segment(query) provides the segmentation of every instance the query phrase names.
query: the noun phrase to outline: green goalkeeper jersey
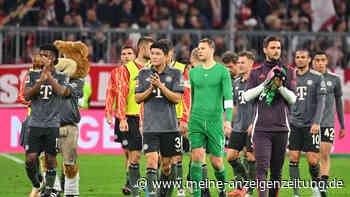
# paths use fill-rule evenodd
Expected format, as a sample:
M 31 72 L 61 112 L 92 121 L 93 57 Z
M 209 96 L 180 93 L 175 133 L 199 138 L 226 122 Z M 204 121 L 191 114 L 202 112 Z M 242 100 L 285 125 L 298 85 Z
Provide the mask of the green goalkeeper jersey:
M 222 120 L 224 107 L 226 111 L 226 121 L 232 121 L 232 110 L 233 106 L 232 91 L 232 84 L 229 70 L 221 64 L 217 63 L 209 69 L 204 69 L 202 65 L 196 67 L 192 69 L 189 73 L 190 82 L 191 88 L 191 98 L 192 102 L 191 107 L 191 113 L 190 117 L 192 118 L 204 120 Z

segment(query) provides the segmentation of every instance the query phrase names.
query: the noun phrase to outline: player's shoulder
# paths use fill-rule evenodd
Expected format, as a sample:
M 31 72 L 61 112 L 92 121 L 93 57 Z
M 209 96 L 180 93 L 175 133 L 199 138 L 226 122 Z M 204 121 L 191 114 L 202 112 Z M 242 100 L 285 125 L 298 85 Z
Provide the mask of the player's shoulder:
M 41 70 L 29 70 L 28 72 L 28 76 L 31 78 L 40 77 L 41 73 Z
M 56 75 L 60 77 L 67 77 L 67 76 L 64 72 L 57 70 L 55 70 Z
M 173 74 L 181 74 L 182 76 L 182 70 L 181 69 L 176 67 L 168 66 L 168 72 L 169 72 Z
M 254 73 L 257 72 L 262 72 L 264 67 L 263 64 L 261 64 L 251 69 L 251 73 L 254 72 Z
M 28 74 L 33 73 L 41 73 L 41 70 L 36 69 L 34 70 L 32 69 L 28 71 Z
M 139 75 L 142 75 L 147 73 L 152 72 L 152 71 L 151 67 L 145 67 L 139 70 Z
M 340 80 L 340 76 L 338 74 L 330 72 L 327 72 L 325 76 L 325 77 L 336 80 Z
M 324 76 L 319 72 L 313 69 L 310 69 L 310 74 L 320 77 Z
M 200 69 L 201 65 L 194 67 L 190 70 L 189 70 L 188 74 L 190 75 L 194 75 L 193 74 L 200 71 Z
M 184 72 L 186 65 L 181 63 L 177 61 L 176 60 L 174 67 L 179 69 L 183 72 Z
M 115 66 L 112 70 L 111 72 L 113 73 L 117 72 L 121 69 L 125 68 L 125 66 L 123 65 L 117 65 L 119 66 Z
M 226 71 L 227 70 L 228 72 L 228 68 L 222 64 L 220 63 L 216 63 L 218 69 Z
M 238 76 L 240 77 L 234 78 L 233 77 L 232 82 L 235 83 L 240 83 L 242 79 L 242 76 Z
M 71 79 L 70 81 L 71 83 L 75 83 L 84 84 L 85 82 L 86 81 L 82 78 L 74 78 L 76 79 Z

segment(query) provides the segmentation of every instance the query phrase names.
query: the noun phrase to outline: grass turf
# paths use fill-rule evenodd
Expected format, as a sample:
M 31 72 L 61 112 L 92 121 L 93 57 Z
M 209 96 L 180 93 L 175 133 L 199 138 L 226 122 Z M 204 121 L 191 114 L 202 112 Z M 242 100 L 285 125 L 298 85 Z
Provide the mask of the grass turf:
M 123 197 L 121 190 L 125 183 L 124 156 L 120 155 L 79 155 L 80 173 L 80 192 L 82 197 Z M 31 190 L 31 184 L 25 173 L 24 164 L 17 163 L 7 158 L 0 156 L 0 167 L 1 171 L 0 182 L 0 196 L 13 197 L 28 196 Z M 332 167 L 329 180 L 337 179 L 343 181 L 344 187 L 340 189 L 329 189 L 329 196 L 346 197 L 350 196 L 350 167 L 349 169 L 350 158 L 345 158 L 337 157 L 332 159 Z M 301 179 L 309 180 L 311 179 L 308 171 L 308 165 L 304 156 L 301 160 L 300 165 Z M 286 159 L 283 172 L 283 180 L 289 180 L 288 165 L 288 159 Z M 279 197 L 283 197 L 292 196 L 292 189 L 281 189 Z M 233 178 L 233 174 L 232 169 L 226 161 L 225 164 L 229 181 Z M 183 163 L 184 171 L 184 177 L 187 175 L 189 158 L 186 155 Z M 141 167 L 141 176 L 145 176 L 145 158 L 142 156 Z M 301 189 L 301 196 L 311 196 L 311 189 Z M 214 180 L 214 171 L 210 165 L 208 175 L 211 180 Z M 24 154 L 10 154 L 18 158 L 24 160 Z M 211 189 L 212 196 L 218 196 L 216 189 Z M 255 191 L 253 196 L 257 196 L 256 191 Z M 61 162 L 61 156 L 57 157 Z M 233 191 L 231 187 L 228 191 Z M 145 196 L 142 191 L 141 196 Z M 172 195 L 176 197 L 176 192 Z M 188 192 L 186 196 L 190 196 Z

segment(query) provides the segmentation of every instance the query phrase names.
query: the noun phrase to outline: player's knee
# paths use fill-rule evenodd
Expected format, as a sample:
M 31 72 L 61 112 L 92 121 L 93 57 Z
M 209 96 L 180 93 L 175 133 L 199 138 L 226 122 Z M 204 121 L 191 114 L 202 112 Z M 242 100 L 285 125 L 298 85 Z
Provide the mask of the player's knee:
M 78 174 L 79 170 L 79 166 L 77 164 L 69 165 L 66 164 L 62 167 L 64 167 L 64 173 L 66 177 L 71 179 L 75 177 Z
M 239 156 L 239 152 L 235 151 L 229 151 L 227 155 L 227 161 L 229 161 L 236 160 Z
M 308 165 L 314 166 L 320 163 L 319 162 L 316 158 L 315 158 L 311 158 L 313 159 L 309 159 L 308 163 L 310 164 Z
M 219 170 L 221 169 L 223 165 L 223 161 L 219 159 L 215 159 L 211 161 L 212 165 L 214 169 Z
M 290 153 L 290 161 L 293 162 L 297 162 L 295 163 L 299 162 L 299 158 L 298 154 L 296 154 Z
M 247 155 L 247 160 L 250 162 L 255 162 L 256 160 L 255 156 L 253 155 L 255 154 L 250 153 L 248 154 Z
M 129 158 L 132 163 L 139 163 L 141 157 L 141 153 L 137 151 L 133 151 L 130 155 L 129 153 Z
M 326 161 L 330 160 L 330 155 L 324 152 L 322 152 L 320 156 L 322 161 Z
M 52 155 L 48 155 L 46 158 L 46 164 L 47 168 L 56 168 L 57 166 L 57 162 L 56 157 Z
M 194 149 L 192 153 L 192 160 L 195 161 L 202 161 L 204 156 L 204 154 L 202 150 L 198 149 Z
M 26 166 L 34 166 L 36 164 L 37 158 L 33 157 L 27 157 L 25 162 Z

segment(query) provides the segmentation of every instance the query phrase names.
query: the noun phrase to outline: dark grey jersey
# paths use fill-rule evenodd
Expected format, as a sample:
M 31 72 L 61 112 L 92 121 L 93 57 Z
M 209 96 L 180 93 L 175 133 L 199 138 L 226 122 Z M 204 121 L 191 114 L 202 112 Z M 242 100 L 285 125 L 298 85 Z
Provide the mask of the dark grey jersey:
M 65 109 L 62 106 L 62 97 L 56 94 L 53 90 L 52 86 L 48 80 L 46 80 L 41 84 L 40 89 L 37 94 L 31 97 L 31 114 L 28 123 L 29 126 L 36 127 L 42 127 L 46 128 L 53 127 L 57 128 L 60 127 L 60 121 L 59 112 Z M 28 75 L 28 80 L 26 83 L 26 87 L 33 87 L 40 78 L 42 71 L 38 70 L 39 71 L 30 71 Z M 57 81 L 57 83 L 61 85 L 65 85 L 68 81 L 68 77 L 64 73 L 54 70 L 51 74 L 53 78 Z
M 339 77 L 336 75 L 331 73 L 327 73 L 323 75 L 326 84 L 327 92 L 324 114 L 321 123 L 321 127 L 334 127 L 334 113 L 335 115 L 334 108 L 335 100 L 337 99 L 341 100 L 340 103 L 341 103 L 340 107 L 344 107 L 342 105 L 342 96 L 343 94 L 341 85 L 341 81 Z M 343 109 L 338 109 L 337 105 L 337 110 L 343 111 Z M 343 113 L 342 116 L 344 116 Z
M 235 106 L 237 110 L 237 112 L 232 122 L 232 131 L 235 132 L 247 132 L 248 128 L 251 123 L 253 115 L 253 107 L 251 102 L 247 102 L 243 99 L 242 95 L 244 92 L 246 87 L 247 81 L 248 80 L 242 81 L 242 77 L 239 77 L 232 82 L 233 94 L 233 101 Z
M 296 77 L 297 85 L 297 89 L 296 93 L 297 97 L 296 103 L 291 106 L 291 112 L 290 121 L 294 126 L 301 127 L 310 127 L 314 124 L 320 124 L 321 119 L 323 114 L 324 104 L 324 99 L 327 93 L 324 80 L 322 75 L 318 72 L 310 69 L 303 75 L 299 75 L 297 71 Z
M 171 102 L 164 96 L 159 88 L 156 88 L 153 92 L 148 99 L 144 101 L 144 107 L 143 130 L 144 133 L 153 132 L 174 132 L 178 131 L 178 124 L 175 106 L 175 104 Z M 179 69 L 167 66 L 166 66 L 165 70 L 161 73 L 158 74 L 162 83 L 164 83 L 167 88 L 173 92 L 182 93 L 184 92 L 184 81 L 182 72 Z M 150 86 L 150 76 L 157 72 L 152 68 L 145 68 L 140 70 L 138 78 L 138 83 L 135 90 L 135 93 L 141 93 L 147 90 Z
M 70 89 L 70 95 L 65 97 L 63 97 L 62 110 L 60 111 L 61 125 L 74 124 L 75 124 L 79 123 L 80 119 L 80 114 L 78 106 L 78 99 L 82 97 L 83 96 L 84 80 L 79 78 L 77 79 L 71 79 L 67 85 L 65 86 Z

